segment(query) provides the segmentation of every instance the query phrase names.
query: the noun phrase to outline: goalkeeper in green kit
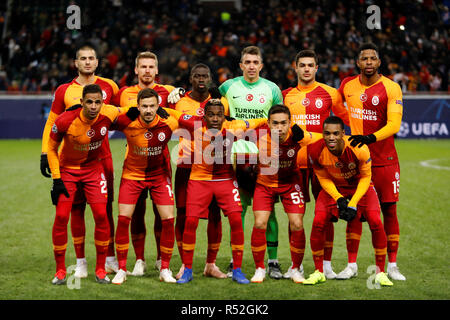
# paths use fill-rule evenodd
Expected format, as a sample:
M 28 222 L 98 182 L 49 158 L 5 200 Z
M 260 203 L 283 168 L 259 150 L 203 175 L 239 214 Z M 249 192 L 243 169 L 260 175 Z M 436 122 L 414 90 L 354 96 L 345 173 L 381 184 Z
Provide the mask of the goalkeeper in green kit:
M 243 76 L 238 77 L 225 81 L 219 88 L 221 95 L 225 97 L 229 104 L 229 109 L 230 117 L 237 119 L 244 120 L 260 118 L 267 118 L 269 109 L 274 105 L 283 103 L 282 93 L 276 84 L 259 76 L 260 72 L 263 67 L 262 56 L 259 48 L 255 46 L 250 46 L 243 49 L 241 53 L 240 67 L 243 72 Z M 236 172 L 242 206 L 242 222 L 244 228 L 245 220 L 245 216 L 247 209 L 251 204 L 256 181 L 256 166 L 258 149 L 254 143 L 243 140 L 236 141 L 233 145 L 232 150 L 235 156 Z M 282 275 L 277 257 L 278 241 L 278 223 L 275 216 L 275 211 L 272 211 L 269 219 L 266 233 L 268 257 L 269 257 L 268 263 L 269 277 L 276 279 L 281 279 Z M 228 272 L 233 270 L 231 261 Z

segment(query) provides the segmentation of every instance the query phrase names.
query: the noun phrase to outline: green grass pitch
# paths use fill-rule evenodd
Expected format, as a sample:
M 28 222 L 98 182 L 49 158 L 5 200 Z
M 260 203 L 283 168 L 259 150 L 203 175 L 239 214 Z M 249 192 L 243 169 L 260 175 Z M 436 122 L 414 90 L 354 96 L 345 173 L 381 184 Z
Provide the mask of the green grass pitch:
M 173 285 L 160 282 L 153 266 L 155 259 L 155 247 L 153 233 L 153 215 L 150 204 L 146 217 L 147 227 L 146 256 L 148 271 L 144 277 L 129 277 L 125 285 L 99 285 L 94 281 L 95 251 L 93 240 L 93 218 L 89 208 L 86 212 L 86 252 L 89 268 L 89 278 L 81 280 L 78 288 L 71 289 L 67 286 L 55 286 L 50 283 L 55 271 L 51 239 L 51 232 L 55 211 L 50 199 L 51 180 L 41 176 L 39 168 L 40 140 L 0 140 L 0 177 L 0 264 L 2 272 L 0 279 L 0 300 L 33 299 L 121 299 L 182 300 L 186 299 L 207 300 L 241 300 L 258 299 L 271 300 L 346 299 L 365 300 L 369 299 L 384 300 L 448 300 L 450 296 L 450 281 L 448 276 L 450 256 L 449 252 L 450 202 L 448 183 L 450 179 L 450 140 L 398 140 L 396 144 L 400 159 L 401 171 L 400 199 L 398 210 L 401 234 L 398 261 L 399 268 L 408 280 L 404 282 L 396 281 L 392 288 L 370 289 L 372 275 L 366 271 L 374 262 L 369 227 L 364 224 L 358 259 L 359 277 L 346 281 L 328 280 L 323 284 L 309 287 L 286 280 L 276 280 L 268 279 L 261 284 L 239 285 L 229 279 L 221 280 L 202 277 L 202 273 L 206 257 L 206 221 L 201 220 L 197 232 L 197 243 L 194 259 L 194 280 L 186 285 Z M 287 232 L 287 217 L 278 203 L 276 210 L 279 223 L 279 259 L 284 271 L 291 265 Z M 345 234 L 345 222 L 335 223 L 335 238 L 332 265 L 337 273 L 346 266 Z M 117 222 L 117 198 L 125 145 L 125 140 L 113 139 L 111 145 L 116 175 L 114 213 Z M 249 279 L 253 275 L 254 265 L 250 247 L 250 237 L 254 216 L 249 212 L 246 217 L 243 269 Z M 314 269 L 309 242 L 313 213 L 313 202 L 307 206 L 304 224 L 307 238 L 307 244 L 303 263 L 306 275 L 312 273 Z M 229 246 L 229 227 L 227 219 L 223 218 L 223 239 L 216 264 L 223 270 L 227 268 L 231 253 Z M 69 239 L 66 261 L 67 266 L 75 264 L 75 257 L 69 229 Z M 175 246 L 170 268 L 176 273 L 181 263 L 178 252 Z M 135 260 L 134 252 L 130 244 L 128 268 L 132 268 Z

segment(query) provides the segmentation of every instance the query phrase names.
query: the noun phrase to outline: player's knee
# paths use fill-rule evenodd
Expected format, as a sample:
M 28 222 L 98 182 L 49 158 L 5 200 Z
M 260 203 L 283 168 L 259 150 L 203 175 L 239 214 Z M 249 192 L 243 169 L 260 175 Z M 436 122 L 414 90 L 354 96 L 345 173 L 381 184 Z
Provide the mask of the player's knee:
M 303 222 L 301 220 L 297 220 L 295 221 L 291 221 L 289 222 L 289 226 L 291 231 L 301 231 L 303 228 Z

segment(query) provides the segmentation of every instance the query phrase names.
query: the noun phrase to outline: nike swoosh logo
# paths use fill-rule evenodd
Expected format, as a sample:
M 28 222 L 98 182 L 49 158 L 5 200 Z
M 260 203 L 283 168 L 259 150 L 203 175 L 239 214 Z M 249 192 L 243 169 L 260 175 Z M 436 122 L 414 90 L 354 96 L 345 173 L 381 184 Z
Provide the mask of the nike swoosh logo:
M 241 96 L 232 96 L 233 99 L 239 98 Z
M 351 95 L 347 95 L 347 97 L 350 97 L 354 95 L 352 93 Z

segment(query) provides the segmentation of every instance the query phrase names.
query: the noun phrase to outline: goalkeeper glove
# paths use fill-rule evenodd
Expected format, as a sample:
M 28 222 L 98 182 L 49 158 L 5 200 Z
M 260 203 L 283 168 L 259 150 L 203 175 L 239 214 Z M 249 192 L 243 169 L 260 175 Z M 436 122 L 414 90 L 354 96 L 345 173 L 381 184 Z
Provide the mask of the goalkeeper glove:
M 340 212 L 340 219 L 342 219 L 348 222 L 352 221 L 356 216 L 357 215 L 357 211 L 356 208 L 352 207 L 347 207 L 347 209 L 342 212 Z
M 48 161 L 47 154 L 41 154 L 40 166 L 41 174 L 45 177 L 49 178 L 51 177 L 51 173 Z
M 302 140 L 304 137 L 304 131 L 296 124 L 294 124 L 291 128 L 293 135 L 292 139 L 293 139 L 294 142 L 298 142 Z
M 350 136 L 349 141 L 351 142 L 350 145 L 354 147 L 358 146 L 360 148 L 365 144 L 367 145 L 376 142 L 376 138 L 374 134 L 370 134 L 368 135 L 354 135 Z
M 168 103 L 175 104 L 183 97 L 185 93 L 185 89 L 180 87 L 177 87 L 171 91 L 167 98 Z
M 339 212 L 339 216 L 340 218 L 343 213 L 345 216 L 345 213 L 344 213 L 347 208 L 347 207 L 349 200 L 343 197 L 342 197 L 337 200 L 337 205 Z
M 61 178 L 58 179 L 54 179 L 53 181 L 53 185 L 51 191 L 51 197 L 53 205 L 55 205 L 56 206 L 58 202 L 60 194 L 64 194 L 68 199 L 70 196 Z
M 218 88 L 218 87 L 213 86 L 215 87 L 210 87 L 208 90 L 210 94 L 212 100 L 213 99 L 221 99 L 222 97 L 222 96 Z
M 136 107 L 132 107 L 127 111 L 126 115 L 129 119 L 133 121 L 137 119 L 137 118 L 140 114 L 140 112 L 138 108 Z

